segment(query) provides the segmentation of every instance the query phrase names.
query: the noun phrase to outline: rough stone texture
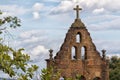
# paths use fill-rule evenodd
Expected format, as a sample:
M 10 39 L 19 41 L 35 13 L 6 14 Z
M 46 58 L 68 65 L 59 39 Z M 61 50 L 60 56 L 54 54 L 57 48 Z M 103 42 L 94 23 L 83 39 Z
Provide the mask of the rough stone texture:
M 97 51 L 95 46 L 91 39 L 90 34 L 83 23 L 82 23 L 80 19 L 75 19 L 74 23 L 71 26 L 67 33 L 63 43 L 60 49 L 54 58 L 47 59 L 47 67 L 53 66 L 54 68 L 54 72 L 60 71 L 61 72 L 61 76 L 68 78 L 73 78 L 71 79 L 75 80 L 76 75 L 81 75 L 87 79 L 82 79 L 85 80 L 94 80 L 95 77 L 100 78 L 97 80 L 109 80 L 109 73 L 108 60 L 105 59 L 105 53 L 104 51 L 104 56 L 101 57 L 99 52 Z M 73 56 L 72 47 L 76 48 L 75 49 L 75 55 Z M 79 35 L 79 42 L 76 41 L 76 36 Z M 82 46 L 84 49 L 84 56 L 82 56 Z M 75 58 L 73 60 L 72 56 L 73 57 Z

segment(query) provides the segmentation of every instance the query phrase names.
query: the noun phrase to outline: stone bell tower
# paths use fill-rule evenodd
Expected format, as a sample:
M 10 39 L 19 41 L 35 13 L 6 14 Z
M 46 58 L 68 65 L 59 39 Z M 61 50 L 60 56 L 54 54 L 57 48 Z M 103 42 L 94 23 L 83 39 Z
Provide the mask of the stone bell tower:
M 76 8 L 73 9 L 76 10 L 76 15 L 77 15 L 75 20 L 72 24 L 70 28 L 66 34 L 66 36 L 62 45 L 60 49 L 54 58 L 53 59 L 52 54 L 53 50 L 50 50 L 50 58 L 45 60 L 47 61 L 47 67 L 53 66 L 54 72 L 60 71 L 62 77 L 67 78 L 72 78 L 74 80 L 76 80 L 75 79 L 77 75 L 81 75 L 81 80 L 109 80 L 109 72 L 108 61 L 105 56 L 105 50 L 102 50 L 102 56 L 99 55 L 101 54 L 97 51 L 96 47 L 92 41 L 90 34 L 86 28 L 86 27 L 79 17 L 79 11 L 82 10 L 77 4 Z

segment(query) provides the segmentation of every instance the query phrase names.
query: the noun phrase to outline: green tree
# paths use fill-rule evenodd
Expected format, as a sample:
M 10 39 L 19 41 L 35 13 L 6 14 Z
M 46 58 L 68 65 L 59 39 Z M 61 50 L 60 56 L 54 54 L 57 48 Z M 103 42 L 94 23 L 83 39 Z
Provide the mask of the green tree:
M 110 69 L 110 80 L 120 80 L 120 58 L 116 56 L 112 56 L 114 57 L 111 57 L 109 65 Z
M 60 72 L 59 71 L 56 73 L 54 73 L 53 68 L 54 67 L 49 67 L 51 68 L 46 68 L 45 70 L 45 68 L 40 71 L 42 72 L 40 78 L 41 76 L 41 80 L 59 80 L 60 76 Z
M 29 80 L 33 78 L 34 73 L 38 68 L 38 66 L 34 65 L 28 65 L 28 63 L 30 60 L 30 56 L 27 54 L 23 54 L 22 50 L 23 51 L 24 49 L 23 48 L 16 50 L 13 49 L 13 48 L 6 45 L 2 43 L 2 37 L 0 37 L 0 70 L 1 70 L 5 73 L 9 75 L 12 78 L 13 77 L 17 79 L 18 80 Z M 16 18 L 18 17 L 13 17 L 9 16 L 8 17 L 4 17 L 0 19 L 0 34 L 1 34 L 8 28 L 16 28 L 21 26 L 20 23 L 20 19 Z M 0 10 L 0 15 L 2 15 L 2 13 Z
M 42 80 L 59 80 L 61 75 L 60 76 L 60 71 L 59 71 L 56 73 L 54 72 L 53 67 L 49 67 L 51 68 L 46 68 L 45 70 L 45 68 L 41 70 L 41 77 L 40 75 L 41 79 Z M 78 75 L 77 73 L 76 78 L 75 80 L 81 80 L 82 77 L 79 73 Z M 64 80 L 74 80 L 71 78 L 64 78 Z

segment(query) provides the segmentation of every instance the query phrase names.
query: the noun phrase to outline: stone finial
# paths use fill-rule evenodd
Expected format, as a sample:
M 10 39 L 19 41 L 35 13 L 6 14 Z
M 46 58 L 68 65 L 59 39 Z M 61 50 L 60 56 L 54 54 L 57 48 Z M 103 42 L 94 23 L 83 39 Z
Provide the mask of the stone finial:
M 53 50 L 51 49 L 49 50 L 50 54 L 49 53 L 50 58 L 48 59 L 53 59 L 52 56 L 53 58 L 53 53 L 52 55 Z
M 106 57 L 106 53 L 105 55 L 106 50 L 104 48 L 102 51 L 102 56 L 104 60 Z

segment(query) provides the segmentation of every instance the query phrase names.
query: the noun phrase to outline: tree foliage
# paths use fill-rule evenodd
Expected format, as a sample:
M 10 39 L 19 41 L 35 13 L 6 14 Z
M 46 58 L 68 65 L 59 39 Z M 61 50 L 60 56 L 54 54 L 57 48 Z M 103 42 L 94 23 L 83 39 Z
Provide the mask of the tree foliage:
M 61 74 L 60 76 L 60 71 L 54 72 L 53 67 L 51 67 L 47 68 L 45 70 L 45 68 L 40 71 L 42 72 L 40 78 L 41 76 L 41 80 L 60 80 Z M 83 76 L 79 74 L 78 75 L 77 73 L 76 78 L 75 80 L 82 80 L 82 78 Z M 64 76 L 64 80 L 74 80 L 71 78 L 65 78 Z
M 16 28 L 22 26 L 20 25 L 21 21 L 21 20 L 16 17 L 8 16 L 6 17 L 4 17 L 0 18 L 0 33 L 1 33 L 5 30 L 10 27 L 11 28 Z M 2 15 L 2 12 L 0 10 L 0 15 Z
M 28 65 L 28 63 L 30 60 L 30 56 L 27 54 L 23 54 L 23 50 L 24 50 L 23 48 L 16 50 L 13 49 L 13 48 L 6 45 L 2 43 L 2 36 L 0 39 L 0 70 L 1 70 L 5 73 L 9 75 L 11 77 L 13 77 L 17 79 L 18 80 L 29 80 L 33 78 L 34 73 L 38 68 L 38 66 L 34 65 Z M 8 17 L 4 17 L 0 19 L 0 34 L 2 34 L 4 30 L 6 30 L 8 28 L 15 28 L 20 27 L 20 19 L 16 18 L 18 17 L 13 17 L 9 16 Z M 0 16 L 2 14 L 1 10 L 0 12 Z
M 109 65 L 110 69 L 110 80 L 120 80 L 120 58 L 116 56 L 112 56 L 114 57 L 111 57 Z
M 60 72 L 59 71 L 56 73 L 54 73 L 53 68 L 54 67 L 49 67 L 51 68 L 46 68 L 45 70 L 45 68 L 40 71 L 42 72 L 40 78 L 41 76 L 41 80 L 59 80 L 60 76 Z

